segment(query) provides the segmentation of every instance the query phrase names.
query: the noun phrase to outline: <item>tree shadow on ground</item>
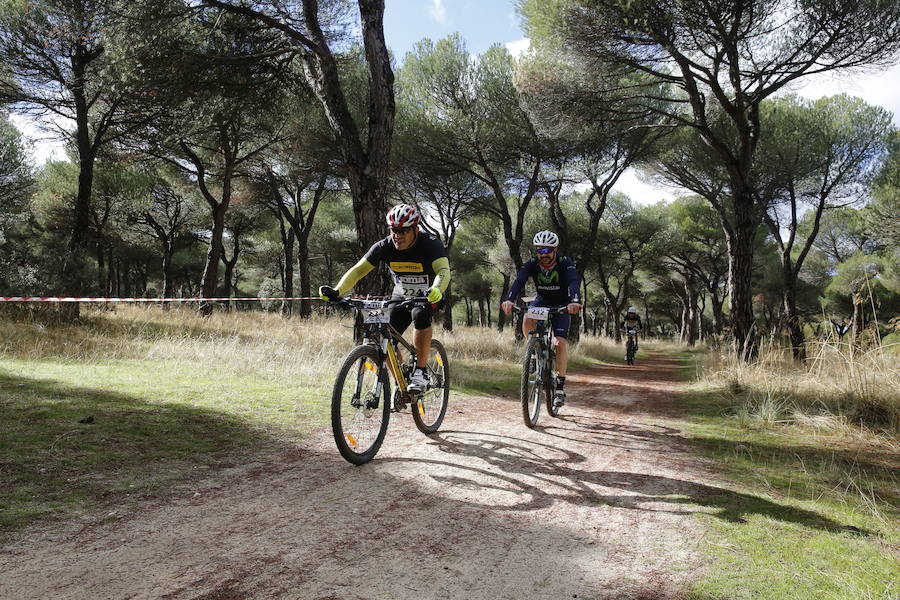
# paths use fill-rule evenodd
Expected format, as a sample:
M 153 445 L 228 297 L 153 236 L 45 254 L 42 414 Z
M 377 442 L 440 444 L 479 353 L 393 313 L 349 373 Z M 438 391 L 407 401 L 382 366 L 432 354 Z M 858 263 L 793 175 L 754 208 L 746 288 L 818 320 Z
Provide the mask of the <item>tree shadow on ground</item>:
M 232 465 L 237 452 L 276 446 L 277 440 L 236 417 L 215 410 L 167 401 L 154 402 L 138 397 L 89 387 L 71 386 L 52 381 L 10 375 L 0 368 L 0 417 L 5 432 L 0 439 L 0 470 L 4 484 L 1 492 L 0 531 L 15 529 L 50 513 L 65 513 L 124 495 L 150 494 L 167 484 L 204 475 L 212 470 Z
M 431 436 L 442 452 L 478 457 L 488 467 L 483 469 L 453 465 L 457 469 L 468 469 L 503 479 L 531 497 L 530 501 L 504 508 L 510 510 L 530 510 L 558 502 L 606 505 L 624 509 L 681 514 L 696 512 L 700 509 L 729 522 L 744 523 L 749 515 L 759 515 L 812 528 L 833 532 L 871 533 L 840 524 L 818 513 L 771 501 L 762 497 L 695 482 L 654 475 L 615 471 L 583 471 L 570 466 L 587 460 L 584 456 L 574 452 L 509 436 L 473 432 L 447 431 Z M 529 483 L 524 478 L 543 482 L 542 489 Z
M 681 436 L 682 430 L 674 427 L 658 424 L 632 424 L 596 417 L 562 414 L 556 418 L 548 420 L 547 424 L 539 424 L 534 428 L 547 436 L 583 444 L 656 452 L 666 452 L 672 449 L 673 444 L 683 444 L 685 440 Z

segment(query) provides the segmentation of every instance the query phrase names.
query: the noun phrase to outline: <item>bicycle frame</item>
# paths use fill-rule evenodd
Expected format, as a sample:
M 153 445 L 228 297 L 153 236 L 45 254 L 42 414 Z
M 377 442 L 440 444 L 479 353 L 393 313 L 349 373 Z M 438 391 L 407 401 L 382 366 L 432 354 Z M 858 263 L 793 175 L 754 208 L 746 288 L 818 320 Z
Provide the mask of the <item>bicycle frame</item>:
M 638 330 L 636 329 L 630 328 L 625 330 L 626 338 L 625 344 L 626 350 L 626 362 L 630 365 L 634 364 L 635 348 L 637 344 L 637 336 Z
M 554 417 L 558 416 L 559 406 L 552 401 L 553 390 L 557 387 L 556 374 L 554 367 L 556 355 L 553 342 L 554 334 L 551 317 L 567 312 L 566 307 L 549 308 L 544 306 L 541 315 L 533 315 L 534 328 L 528 332 L 528 342 L 526 346 L 520 392 L 525 423 L 530 428 L 534 428 L 537 422 L 543 397 L 549 414 Z M 521 308 L 515 307 L 517 312 L 526 312 Z
M 409 351 L 412 358 L 416 357 L 416 352 L 414 346 L 407 342 L 395 328 L 389 324 L 386 324 L 387 330 L 387 335 L 381 335 L 380 345 L 378 344 L 380 357 L 384 360 L 397 386 L 402 392 L 407 393 L 407 387 L 408 383 L 400 363 L 396 348 L 396 343 L 398 342 Z
M 331 412 L 332 430 L 338 450 L 347 461 L 357 465 L 363 464 L 373 459 L 385 438 L 391 413 L 399 412 L 411 405 L 411 415 L 419 431 L 427 435 L 437 431 L 446 413 L 450 393 L 447 355 L 443 343 L 433 338 L 424 358 L 430 382 L 420 390 L 410 391 L 417 355 L 415 345 L 405 340 L 397 329 L 391 325 L 387 308 L 427 302 L 424 298 L 404 299 L 377 301 L 358 299 L 338 299 L 336 303 L 353 308 L 356 314 L 353 336 L 362 342 L 349 352 L 338 372 L 331 397 Z M 408 360 L 401 360 L 403 347 L 409 352 Z M 392 377 L 396 386 L 390 385 Z
M 546 320 L 535 320 L 535 329 L 528 332 L 528 337 L 539 337 L 543 339 L 545 345 L 552 350 L 553 346 L 552 342 L 555 337 L 552 327 L 552 317 L 557 314 L 565 314 L 567 311 L 566 307 L 558 307 L 549 310 Z M 513 307 L 517 311 L 524 311 L 518 307 Z
M 363 344 L 368 344 L 376 346 L 379 352 L 379 359 L 387 365 L 389 372 L 397 386 L 404 395 L 408 394 L 408 383 L 406 375 L 403 371 L 397 352 L 398 343 L 410 353 L 411 360 L 415 360 L 417 354 L 415 347 L 404 339 L 399 331 L 389 323 L 363 323 Z M 365 309 L 358 305 L 360 301 L 345 300 L 345 304 L 349 305 L 356 311 L 360 312 Z M 409 299 L 397 300 L 390 300 L 386 303 L 400 304 L 411 301 Z

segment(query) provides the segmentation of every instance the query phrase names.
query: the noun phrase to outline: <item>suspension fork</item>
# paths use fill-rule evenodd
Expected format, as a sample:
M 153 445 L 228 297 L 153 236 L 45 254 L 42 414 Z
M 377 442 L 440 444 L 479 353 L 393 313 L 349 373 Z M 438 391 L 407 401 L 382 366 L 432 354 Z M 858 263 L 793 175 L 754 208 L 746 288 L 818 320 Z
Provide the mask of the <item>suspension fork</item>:
M 386 361 L 389 370 L 392 374 L 401 392 L 407 392 L 407 382 L 400 366 L 394 346 L 390 339 L 384 339 L 382 343 L 382 352 L 386 357 Z
M 553 353 L 552 340 L 552 331 L 549 335 L 545 335 L 542 339 L 541 358 L 542 369 L 541 370 L 541 383 L 544 384 L 551 375 L 550 370 L 551 365 L 550 360 L 551 354 Z
M 538 348 L 535 357 L 535 371 L 534 373 L 536 385 L 539 385 L 543 381 L 544 373 L 546 369 L 546 364 L 547 352 L 546 345 L 542 336 L 538 335 L 534 337 L 539 341 Z

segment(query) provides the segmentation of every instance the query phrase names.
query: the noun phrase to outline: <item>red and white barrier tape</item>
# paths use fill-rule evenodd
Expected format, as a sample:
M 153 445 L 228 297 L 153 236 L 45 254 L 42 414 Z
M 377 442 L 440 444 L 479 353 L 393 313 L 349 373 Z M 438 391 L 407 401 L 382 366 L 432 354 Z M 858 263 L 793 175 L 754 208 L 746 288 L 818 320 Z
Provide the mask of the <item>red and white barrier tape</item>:
M 204 298 L 200 297 L 186 298 L 128 298 L 106 297 L 0 297 L 0 302 L 116 302 L 197 302 L 226 301 L 275 301 L 322 300 L 318 297 L 220 297 Z

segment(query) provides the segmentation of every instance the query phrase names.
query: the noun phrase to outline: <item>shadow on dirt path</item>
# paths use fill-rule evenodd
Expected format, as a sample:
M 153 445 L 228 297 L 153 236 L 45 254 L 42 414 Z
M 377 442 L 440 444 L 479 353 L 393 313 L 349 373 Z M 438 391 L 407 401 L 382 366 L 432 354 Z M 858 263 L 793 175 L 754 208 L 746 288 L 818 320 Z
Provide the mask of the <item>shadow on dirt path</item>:
M 703 535 L 691 514 L 701 511 L 739 522 L 749 510 L 787 519 L 820 524 L 820 518 L 721 488 L 704 463 L 690 452 L 677 427 L 665 423 L 665 417 L 677 411 L 678 361 L 654 355 L 632 367 L 608 365 L 568 377 L 569 400 L 557 420 L 544 413 L 534 431 L 523 426 L 519 405 L 492 397 L 453 401 L 442 431 L 428 438 L 417 432 L 408 413 L 395 414 L 384 446 L 374 462 L 359 468 L 340 460 L 327 430 L 289 453 L 219 474 L 199 488 L 182 489 L 164 504 L 123 507 L 125 517 L 109 522 L 29 529 L 0 550 L 0 598 L 145 598 L 190 599 L 292 598 L 313 600 L 535 598 L 677 599 L 702 569 L 695 546 Z

